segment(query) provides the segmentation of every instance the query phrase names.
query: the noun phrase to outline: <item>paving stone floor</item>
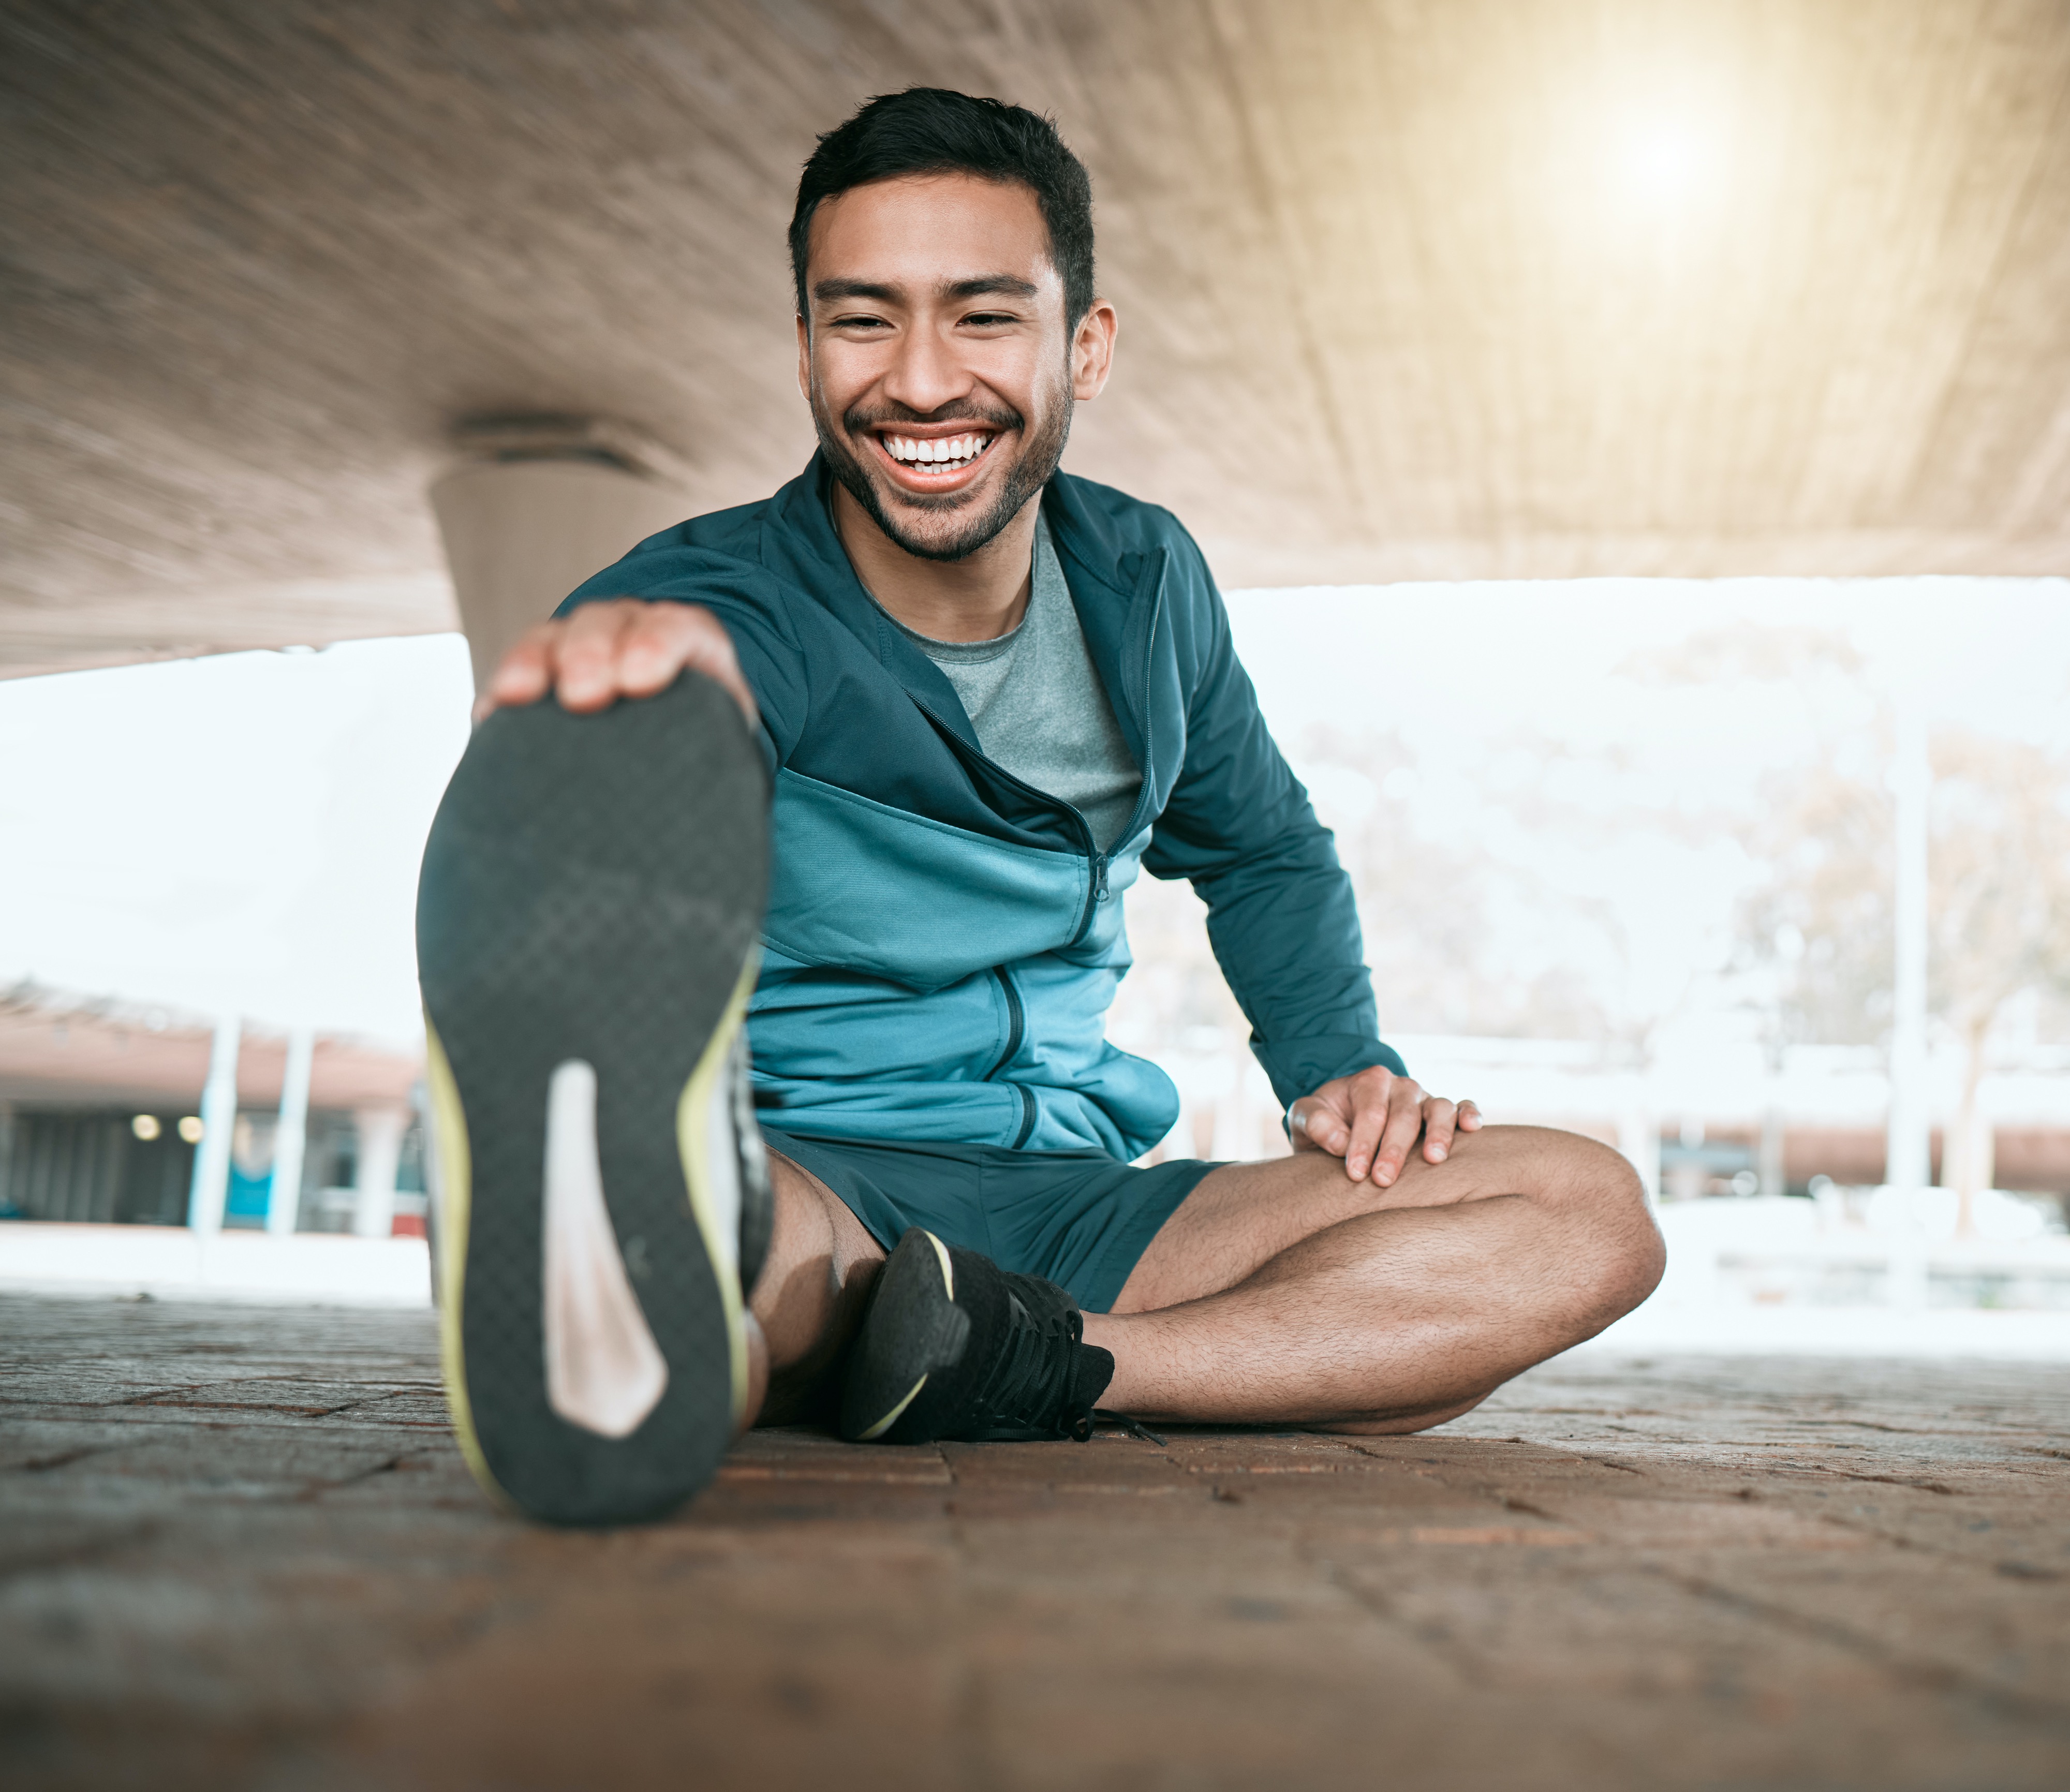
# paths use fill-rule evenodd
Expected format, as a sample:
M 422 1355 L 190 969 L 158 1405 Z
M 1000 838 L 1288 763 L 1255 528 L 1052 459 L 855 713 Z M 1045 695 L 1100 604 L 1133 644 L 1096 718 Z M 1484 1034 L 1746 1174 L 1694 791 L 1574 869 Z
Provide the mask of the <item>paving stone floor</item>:
M 1471 1418 L 1419 1438 L 1355 1442 L 1300 1434 L 1174 1433 L 1167 1450 L 1107 1434 L 1087 1444 L 863 1449 L 796 1430 L 756 1434 L 704 1497 L 672 1523 L 618 1534 L 556 1534 L 495 1514 L 468 1482 L 445 1422 L 428 1315 L 15 1297 L 0 1299 L 0 1783 L 11 1788 L 1876 1788 L 1877 1792 L 2070 1787 L 2070 1374 L 2044 1365 L 1576 1356 L 1532 1373 Z

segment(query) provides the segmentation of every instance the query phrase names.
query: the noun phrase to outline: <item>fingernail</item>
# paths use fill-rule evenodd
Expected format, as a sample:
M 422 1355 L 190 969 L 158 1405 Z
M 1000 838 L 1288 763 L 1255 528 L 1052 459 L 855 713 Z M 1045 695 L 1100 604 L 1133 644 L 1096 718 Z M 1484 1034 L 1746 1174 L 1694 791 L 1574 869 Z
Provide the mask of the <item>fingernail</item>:
M 1443 1161 L 1446 1155 L 1446 1147 L 1439 1146 L 1434 1146 L 1430 1148 L 1428 1155 L 1433 1163 Z

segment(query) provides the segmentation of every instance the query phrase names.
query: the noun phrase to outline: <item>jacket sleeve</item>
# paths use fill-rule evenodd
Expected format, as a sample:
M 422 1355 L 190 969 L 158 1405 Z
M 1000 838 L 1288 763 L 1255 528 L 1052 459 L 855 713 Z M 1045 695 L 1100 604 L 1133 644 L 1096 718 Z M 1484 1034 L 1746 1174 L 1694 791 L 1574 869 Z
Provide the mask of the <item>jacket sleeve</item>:
M 1217 959 L 1252 1029 L 1251 1047 L 1284 1108 L 1328 1081 L 1378 1064 L 1403 1073 L 1402 1060 L 1378 1037 L 1376 1010 L 1351 882 L 1338 861 L 1333 842 L 1269 733 L 1250 681 L 1235 654 L 1226 611 L 1202 563 L 1196 562 L 1205 594 L 1196 608 L 1197 677 L 1188 702 L 1184 762 L 1143 858 L 1144 868 L 1160 878 L 1187 878 L 1208 906 L 1209 939 Z
M 618 562 L 584 582 L 555 611 L 562 618 L 583 603 L 622 597 L 698 604 L 712 611 L 728 632 L 760 714 L 763 747 L 772 769 L 785 762 L 804 729 L 808 705 L 803 653 L 796 640 L 781 586 L 767 573 L 730 556 L 682 542 L 676 529 L 646 540 Z

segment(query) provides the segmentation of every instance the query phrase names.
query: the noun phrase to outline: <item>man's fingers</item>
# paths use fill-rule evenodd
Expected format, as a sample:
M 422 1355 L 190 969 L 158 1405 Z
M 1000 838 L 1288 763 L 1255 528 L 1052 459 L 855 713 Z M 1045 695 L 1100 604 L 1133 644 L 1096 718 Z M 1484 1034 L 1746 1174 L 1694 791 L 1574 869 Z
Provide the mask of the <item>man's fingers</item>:
M 713 678 L 735 699 L 751 730 L 759 724 L 759 711 L 751 692 L 742 673 L 730 636 L 709 612 L 689 612 L 693 627 L 682 664 Z
M 1414 1084 L 1397 1083 L 1390 1092 L 1390 1103 L 1377 1156 L 1372 1166 L 1372 1178 L 1379 1187 L 1389 1187 L 1398 1176 L 1423 1127 L 1423 1099 Z
M 1290 1111 L 1289 1124 L 1290 1139 L 1295 1151 L 1318 1150 L 1341 1156 L 1349 1139 L 1349 1130 L 1340 1114 L 1320 1099 L 1311 1096 L 1296 1102 Z
M 1363 1180 L 1373 1167 L 1375 1148 L 1381 1144 L 1387 1119 L 1389 1084 L 1362 1086 L 1355 1081 L 1352 1086 L 1354 1106 L 1351 1119 L 1348 1142 L 1344 1155 L 1347 1175 L 1354 1181 Z
M 579 607 L 567 620 L 558 643 L 556 692 L 562 707 L 573 713 L 588 713 L 607 707 L 619 694 L 618 657 L 623 638 L 636 620 L 635 609 L 644 609 L 634 600 L 595 603 Z
M 677 675 L 696 645 L 695 616 L 684 607 L 672 603 L 649 603 L 646 613 L 635 619 L 618 642 L 616 682 L 620 694 L 637 697 L 652 696 L 667 688 Z
M 625 599 L 584 604 L 567 619 L 549 621 L 530 630 L 507 653 L 474 710 L 477 722 L 498 706 L 534 702 L 551 691 L 571 713 L 589 713 L 605 709 L 620 697 L 651 697 L 668 688 L 687 666 L 711 677 L 733 697 L 751 728 L 758 720 L 757 706 L 742 673 L 730 636 L 715 617 L 699 607 Z
M 495 669 L 475 707 L 474 716 L 477 722 L 499 706 L 521 706 L 539 700 L 551 689 L 555 643 L 563 624 L 549 622 L 529 630 L 508 650 Z
M 1455 1123 L 1458 1110 L 1454 1103 L 1443 1098 L 1429 1098 L 1422 1103 L 1424 1152 L 1426 1160 L 1433 1164 L 1443 1161 L 1447 1157 L 1454 1139 Z
M 1471 1131 L 1479 1130 L 1484 1123 L 1483 1116 L 1475 1103 L 1470 1100 L 1460 1103 L 1458 1111 L 1458 1125 L 1460 1131 Z

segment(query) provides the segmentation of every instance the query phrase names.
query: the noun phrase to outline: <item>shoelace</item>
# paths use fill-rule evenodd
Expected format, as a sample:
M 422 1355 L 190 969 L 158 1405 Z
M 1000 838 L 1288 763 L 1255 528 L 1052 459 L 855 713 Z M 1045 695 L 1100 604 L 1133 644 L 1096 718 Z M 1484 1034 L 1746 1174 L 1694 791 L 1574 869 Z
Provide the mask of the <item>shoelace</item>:
M 1016 1278 L 1008 1291 L 1009 1334 L 1006 1347 L 976 1401 L 984 1424 L 990 1427 L 1048 1430 L 1083 1442 L 1090 1437 L 1094 1422 L 1091 1402 L 1074 1397 L 1077 1349 L 1082 1339 L 1082 1315 L 1059 1290 L 1047 1290 L 1031 1279 Z M 1058 1339 L 1067 1340 L 1059 1350 Z
M 1132 1416 L 1105 1409 L 1094 1409 L 1094 1417 L 1097 1419 L 1117 1425 L 1131 1438 L 1151 1443 L 1160 1447 L 1168 1447 L 1168 1439 L 1148 1428 Z

